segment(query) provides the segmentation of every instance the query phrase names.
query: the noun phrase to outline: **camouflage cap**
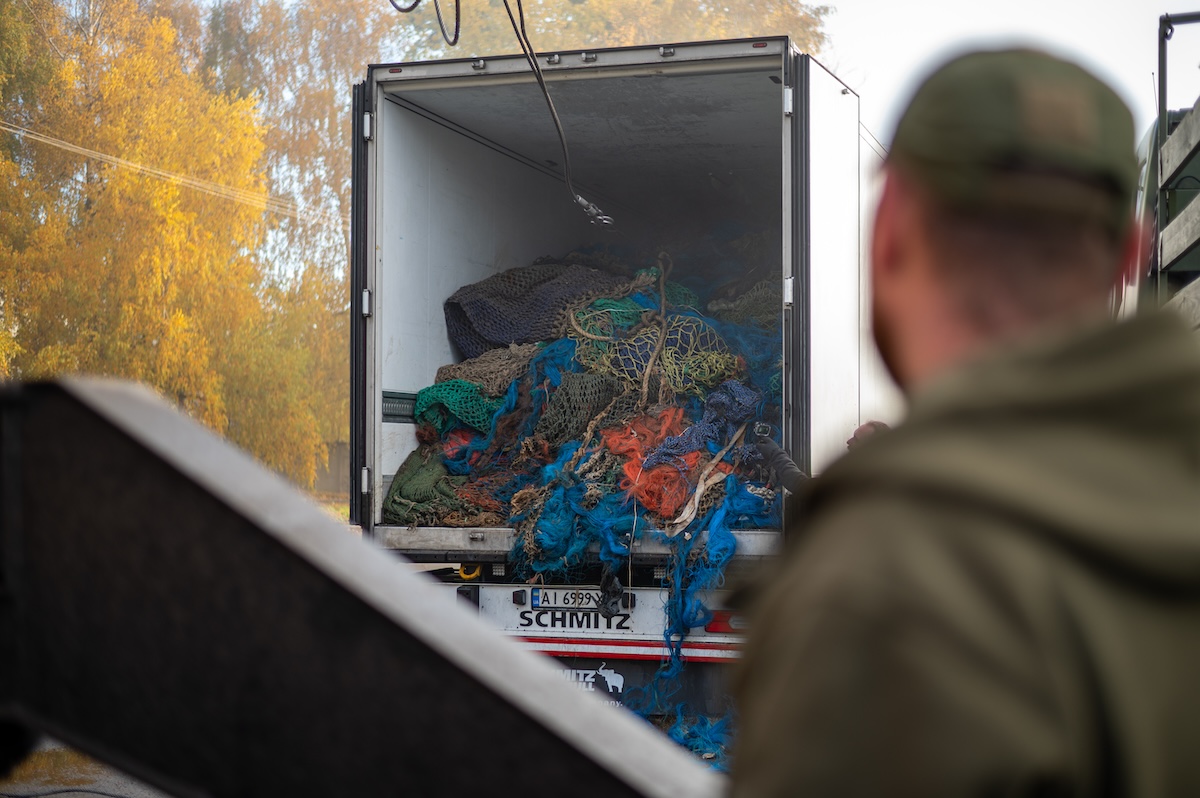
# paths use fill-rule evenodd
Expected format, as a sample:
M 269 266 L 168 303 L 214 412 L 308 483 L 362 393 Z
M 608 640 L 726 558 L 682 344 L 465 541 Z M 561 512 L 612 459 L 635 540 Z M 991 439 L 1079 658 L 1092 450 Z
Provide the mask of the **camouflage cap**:
M 1033 49 L 976 52 L 955 58 L 933 73 L 918 89 L 897 126 L 887 161 L 907 172 L 945 202 L 955 207 L 1021 214 L 1041 214 L 1099 221 L 1119 236 L 1129 223 L 1137 174 L 1132 113 L 1110 86 L 1079 66 Z

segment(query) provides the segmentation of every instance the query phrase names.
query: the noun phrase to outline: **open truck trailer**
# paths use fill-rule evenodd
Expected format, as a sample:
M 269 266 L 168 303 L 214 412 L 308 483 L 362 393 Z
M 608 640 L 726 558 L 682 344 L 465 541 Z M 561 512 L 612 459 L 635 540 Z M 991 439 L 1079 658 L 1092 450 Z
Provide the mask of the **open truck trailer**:
M 521 56 L 374 65 L 355 89 L 352 313 L 351 518 L 369 537 L 417 562 L 441 564 L 446 601 L 468 601 L 489 624 L 559 661 L 565 677 L 618 702 L 649 684 L 658 666 L 673 657 L 688 662 L 680 696 L 702 712 L 721 715 L 727 702 L 718 664 L 737 656 L 742 626 L 737 616 L 722 610 L 720 589 L 697 595 L 711 610 L 700 625 L 670 633 L 669 606 L 679 588 L 677 542 L 653 531 L 664 526 L 639 515 L 624 542 L 629 553 L 608 575 L 594 546 L 568 573 L 530 580 L 511 561 L 519 533 L 507 523 L 472 526 L 388 522 L 383 506 L 395 476 L 420 446 L 415 408 L 442 366 L 465 359 L 448 334 L 444 304 L 464 286 L 574 250 L 649 251 L 683 241 L 703 250 L 727 231 L 756 236 L 758 254 L 736 263 L 675 251 L 670 279 L 689 287 L 700 299 L 699 316 L 729 283 L 767 283 L 776 303 L 769 357 L 778 373 L 776 393 L 761 403 L 774 406 L 773 432 L 803 469 L 818 471 L 844 451 L 846 437 L 866 418 L 862 403 L 882 378 L 863 335 L 863 278 L 860 257 L 859 97 L 814 59 L 797 51 L 786 37 L 537 54 L 568 143 L 575 190 L 613 219 L 611 227 L 595 226 L 564 187 L 561 145 L 529 66 Z M 770 525 L 731 529 L 737 546 L 724 578 L 743 579 L 781 543 L 778 508 Z

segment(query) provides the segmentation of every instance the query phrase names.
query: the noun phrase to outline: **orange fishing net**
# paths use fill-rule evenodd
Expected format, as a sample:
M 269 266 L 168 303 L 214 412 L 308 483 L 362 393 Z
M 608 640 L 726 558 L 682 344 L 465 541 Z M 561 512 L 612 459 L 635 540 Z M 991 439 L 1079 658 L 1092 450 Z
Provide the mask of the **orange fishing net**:
M 639 417 L 626 426 L 601 430 L 600 435 L 608 450 L 627 458 L 622 470 L 623 476 L 618 486 L 640 501 L 648 510 L 665 518 L 673 518 L 687 500 L 690 492 L 690 486 L 685 473 L 673 465 L 660 465 L 650 469 L 643 469 L 645 455 L 660 445 L 667 437 L 678 435 L 683 431 L 683 407 L 668 407 L 656 415 L 647 414 Z M 693 452 L 682 457 L 688 473 L 698 464 L 700 452 Z
M 458 428 L 447 433 L 443 440 L 443 452 L 446 458 L 453 458 L 458 456 L 462 449 L 476 440 L 479 436 L 472 431 L 465 428 Z
M 462 501 L 480 508 L 481 510 L 499 514 L 507 512 L 507 508 L 489 492 L 490 485 L 477 483 L 469 483 L 458 488 L 456 492 L 457 497 Z M 490 524 L 497 527 L 503 524 Z M 452 526 L 454 524 L 446 524 Z

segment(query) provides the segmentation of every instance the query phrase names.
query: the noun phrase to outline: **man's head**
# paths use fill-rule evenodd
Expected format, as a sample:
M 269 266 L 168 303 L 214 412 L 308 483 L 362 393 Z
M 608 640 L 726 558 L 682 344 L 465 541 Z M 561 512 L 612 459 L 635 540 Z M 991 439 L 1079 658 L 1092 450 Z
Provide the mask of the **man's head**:
M 852 450 L 868 439 L 891 428 L 886 423 L 876 420 L 871 420 L 857 427 L 846 442 L 847 449 Z
M 876 339 L 889 369 L 905 389 L 1000 342 L 1104 313 L 1111 293 L 1137 260 L 1141 236 L 1132 223 L 1133 193 L 1137 177 L 1132 114 L 1112 89 L 1080 67 L 1034 50 L 1010 50 L 967 54 L 942 66 L 918 89 L 898 124 L 889 154 L 872 243 L 873 316 Z

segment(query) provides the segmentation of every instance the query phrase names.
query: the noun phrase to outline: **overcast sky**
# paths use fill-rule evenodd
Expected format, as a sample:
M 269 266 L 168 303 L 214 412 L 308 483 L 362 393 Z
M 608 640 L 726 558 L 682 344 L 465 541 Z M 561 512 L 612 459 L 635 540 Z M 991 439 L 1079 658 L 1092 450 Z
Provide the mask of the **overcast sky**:
M 883 142 L 888 143 L 898 114 L 922 74 L 968 45 L 1033 44 L 1079 61 L 1109 81 L 1133 108 L 1139 140 L 1156 115 L 1157 32 L 1160 14 L 1200 11 L 1200 0 L 1005 0 L 996 3 L 977 0 L 824 0 L 834 8 L 826 24 L 831 41 L 818 59 L 861 95 L 861 121 Z M 1191 107 L 1200 93 L 1200 23 L 1178 26 L 1168 45 L 1168 107 Z

